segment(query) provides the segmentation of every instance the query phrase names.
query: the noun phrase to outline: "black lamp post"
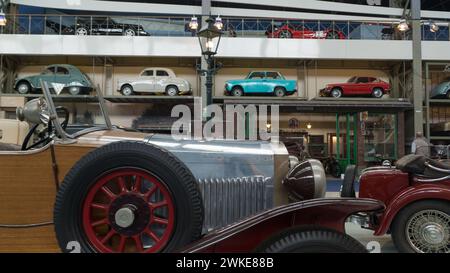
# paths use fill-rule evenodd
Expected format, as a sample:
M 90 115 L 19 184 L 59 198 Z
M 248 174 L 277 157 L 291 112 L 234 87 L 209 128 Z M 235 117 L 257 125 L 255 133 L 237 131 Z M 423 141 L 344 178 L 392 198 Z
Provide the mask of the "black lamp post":
M 207 64 L 207 69 L 199 69 L 199 71 L 202 75 L 206 75 L 206 106 L 211 105 L 212 103 L 212 88 L 213 84 L 212 77 L 216 72 L 219 68 L 215 64 L 213 56 L 217 54 L 217 50 L 219 46 L 222 34 L 222 30 L 223 26 L 220 16 L 215 19 L 210 17 L 206 19 L 206 25 L 201 28 L 197 33 L 197 35 L 203 56 Z M 190 26 L 198 27 L 197 19 L 194 16 Z

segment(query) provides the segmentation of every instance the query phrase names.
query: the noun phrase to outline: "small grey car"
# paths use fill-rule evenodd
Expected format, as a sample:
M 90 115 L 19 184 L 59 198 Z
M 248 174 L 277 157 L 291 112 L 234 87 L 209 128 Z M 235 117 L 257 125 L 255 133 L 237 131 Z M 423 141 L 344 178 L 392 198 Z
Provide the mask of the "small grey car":
M 192 92 L 190 83 L 184 79 L 176 77 L 175 73 L 171 69 L 165 68 L 146 68 L 136 78 L 124 79 L 120 79 L 117 84 L 118 91 L 125 96 L 144 93 L 164 93 L 169 96 L 175 96 L 181 94 L 188 94 Z

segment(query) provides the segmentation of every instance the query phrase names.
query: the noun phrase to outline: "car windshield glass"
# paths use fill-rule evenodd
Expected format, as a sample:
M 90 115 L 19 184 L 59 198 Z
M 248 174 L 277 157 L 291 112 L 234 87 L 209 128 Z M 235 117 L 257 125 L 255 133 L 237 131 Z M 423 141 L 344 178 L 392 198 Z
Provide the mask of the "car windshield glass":
M 63 67 L 57 67 L 57 69 L 56 74 L 61 75 L 69 75 L 69 73 L 68 69 L 67 69 Z
M 142 72 L 141 76 L 153 76 L 153 70 L 146 70 Z
M 156 75 L 157 76 L 169 76 L 168 72 L 163 70 L 157 70 Z
M 352 83 L 356 82 L 357 78 L 356 76 L 355 76 L 351 78 L 346 82 L 348 83 Z
M 79 102 L 75 108 L 69 94 L 66 92 L 62 92 L 50 95 L 56 108 L 62 107 L 68 110 L 70 117 L 68 125 L 65 131 L 68 135 L 72 135 L 86 129 L 90 129 L 94 127 L 107 127 L 107 121 L 105 120 L 110 117 L 105 117 L 106 113 L 102 109 L 100 102 L 101 97 L 99 95 L 96 91 L 91 91 L 91 97 L 83 103 Z M 60 117 L 59 121 L 61 124 L 64 120 Z M 87 75 L 83 73 L 83 76 L 88 77 Z M 60 110 L 57 111 L 60 113 Z
M 253 72 L 249 74 L 248 79 L 263 79 L 265 77 L 265 73 L 263 72 Z
M 41 72 L 42 75 L 51 74 L 55 73 L 54 72 L 54 67 L 49 67 L 47 68 Z
M 369 81 L 370 80 L 366 77 L 362 77 L 358 78 L 357 82 L 360 83 L 368 83 Z
M 266 77 L 269 79 L 283 79 L 281 75 L 277 72 L 267 72 Z

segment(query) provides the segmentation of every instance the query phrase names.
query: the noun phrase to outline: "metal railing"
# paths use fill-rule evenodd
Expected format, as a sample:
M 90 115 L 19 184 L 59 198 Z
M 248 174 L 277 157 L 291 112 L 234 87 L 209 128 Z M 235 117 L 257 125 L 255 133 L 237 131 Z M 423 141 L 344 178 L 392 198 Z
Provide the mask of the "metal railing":
M 186 36 L 196 36 L 189 28 L 190 17 L 132 16 L 108 16 L 72 15 L 10 14 L 6 16 L 8 22 L 5 27 L 0 27 L 0 34 L 80 35 L 122 35 L 145 36 L 171 36 L 175 37 Z M 226 17 L 222 19 L 224 26 L 224 37 L 257 37 L 280 38 L 319 39 L 344 39 L 367 40 L 411 40 L 411 32 L 398 32 L 396 26 L 399 22 L 393 21 L 347 21 L 335 20 L 331 21 L 315 20 L 281 19 L 247 18 Z M 449 31 L 448 22 L 441 22 L 439 31 L 432 33 L 427 25 L 423 25 L 422 40 L 432 40 L 449 41 Z

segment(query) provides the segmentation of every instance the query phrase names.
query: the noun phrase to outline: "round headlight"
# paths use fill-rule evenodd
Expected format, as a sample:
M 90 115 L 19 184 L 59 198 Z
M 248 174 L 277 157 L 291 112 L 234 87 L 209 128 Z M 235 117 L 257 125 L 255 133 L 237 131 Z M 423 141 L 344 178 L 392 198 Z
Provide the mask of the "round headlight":
M 323 166 L 321 162 L 315 159 L 309 159 L 299 163 L 292 168 L 290 170 L 285 177 L 282 182 L 283 184 L 288 190 L 293 197 L 298 200 L 305 200 L 325 197 L 326 189 L 326 177 L 325 172 Z
M 46 101 L 42 98 L 38 98 L 30 101 L 26 103 L 24 107 L 16 107 L 16 113 L 17 119 L 21 121 L 26 121 L 35 124 L 41 123 L 46 125 L 50 120 L 50 115 Z

